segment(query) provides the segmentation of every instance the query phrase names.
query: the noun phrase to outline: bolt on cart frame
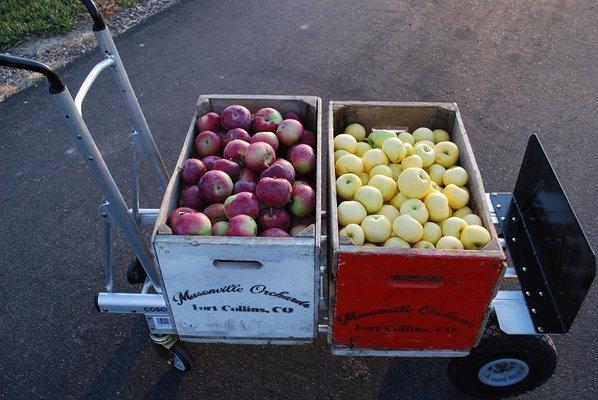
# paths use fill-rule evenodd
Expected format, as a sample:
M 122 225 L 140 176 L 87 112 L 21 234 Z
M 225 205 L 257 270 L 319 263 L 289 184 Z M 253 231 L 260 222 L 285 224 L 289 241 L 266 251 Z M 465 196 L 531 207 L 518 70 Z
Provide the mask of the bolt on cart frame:
M 547 334 L 567 333 L 595 276 L 595 257 L 539 141 L 535 135 L 530 138 L 519 177 L 513 193 L 496 193 L 486 194 L 493 221 L 500 233 L 500 243 L 510 257 L 513 267 L 504 267 L 502 279 L 519 281 L 521 290 L 498 290 L 491 303 L 492 313 L 481 335 L 478 345 L 469 352 L 440 354 L 424 351 L 392 352 L 375 354 L 366 352 L 362 355 L 439 356 L 455 357 L 449 365 L 449 377 L 458 388 L 473 395 L 495 397 L 518 394 L 536 387 L 551 375 L 556 364 L 556 354 Z M 144 314 L 153 342 L 169 350 L 175 367 L 182 371 L 192 367 L 192 357 L 178 340 L 163 289 L 162 274 L 149 245 L 143 237 L 141 226 L 155 224 L 159 210 L 140 208 L 137 172 L 137 157 L 142 154 L 148 158 L 152 173 L 162 191 L 166 190 L 169 178 L 142 112 L 108 28 L 92 0 L 82 0 L 93 20 L 93 30 L 103 58 L 90 72 L 74 98 L 55 72 L 45 65 L 35 61 L 8 55 L 0 55 L 0 66 L 29 70 L 45 75 L 49 82 L 51 98 L 77 149 L 84 159 L 103 195 L 99 209 L 103 222 L 105 284 L 106 290 L 97 296 L 96 303 L 101 313 Z M 83 102 L 92 84 L 103 70 L 110 70 L 133 126 L 129 139 L 132 150 L 132 208 L 127 205 L 89 131 L 82 116 Z M 112 242 L 114 225 L 119 226 L 137 257 L 129 272 L 129 281 L 143 283 L 140 293 L 115 293 Z M 325 242 L 328 252 L 328 263 L 320 267 L 320 316 L 327 316 L 330 291 L 324 290 L 326 283 L 335 280 L 329 270 L 333 263 L 332 246 Z M 316 331 L 330 333 L 331 322 L 323 319 Z M 328 234 L 323 240 L 332 241 L 329 216 L 322 212 L 327 218 Z

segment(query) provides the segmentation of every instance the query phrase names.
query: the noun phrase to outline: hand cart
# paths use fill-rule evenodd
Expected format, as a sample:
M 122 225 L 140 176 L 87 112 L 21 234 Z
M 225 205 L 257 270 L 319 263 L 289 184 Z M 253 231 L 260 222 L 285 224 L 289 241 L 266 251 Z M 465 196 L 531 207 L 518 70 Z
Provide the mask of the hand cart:
M 556 350 L 548 334 L 567 334 L 594 278 L 596 258 L 536 135 L 530 137 L 514 191 L 507 193 L 485 193 L 473 155 L 462 162 L 474 179 L 471 189 L 474 205 L 492 229 L 494 245 L 489 251 L 466 256 L 449 251 L 428 257 L 412 251 L 375 251 L 351 246 L 339 240 L 337 228 L 332 148 L 323 151 L 321 126 L 322 110 L 320 98 L 293 96 L 201 96 L 172 179 L 168 176 L 111 35 L 93 0 L 82 1 L 92 17 L 94 32 L 102 57 L 85 79 L 74 99 L 55 71 L 40 62 L 9 55 L 0 55 L 0 66 L 23 69 L 45 74 L 54 106 L 104 196 L 98 209 L 103 225 L 105 288 L 94 300 L 101 313 L 144 315 L 152 341 L 158 349 L 167 350 L 175 369 L 183 372 L 192 368 L 194 360 L 182 341 L 258 344 L 296 344 L 312 342 L 319 334 L 327 335 L 333 354 L 359 356 L 452 357 L 448 367 L 449 378 L 460 390 L 480 397 L 499 397 L 519 394 L 537 387 L 551 376 L 556 366 Z M 317 135 L 316 193 L 318 201 L 315 225 L 296 238 L 230 238 L 172 236 L 164 223 L 167 214 L 176 204 L 180 171 L 194 137 L 194 119 L 210 111 L 218 111 L 235 102 L 253 110 L 268 106 L 301 114 Z M 127 206 L 82 117 L 83 99 L 103 70 L 110 70 L 134 129 L 128 138 L 132 151 L 132 207 Z M 457 106 L 451 103 L 384 103 L 330 102 L 328 140 L 351 119 L 365 121 L 365 125 L 432 124 L 450 129 L 461 148 L 471 151 Z M 113 231 L 118 226 L 136 254 L 126 274 L 130 284 L 143 284 L 139 293 L 114 293 Z M 152 174 L 165 194 L 161 209 L 140 208 L 136 158 L 146 155 Z M 322 211 L 322 171 L 327 176 L 327 211 Z M 212 305 L 198 308 L 197 298 L 216 293 L 229 296 L 211 297 Z M 144 237 L 143 226 L 154 226 L 151 246 Z M 243 313 L 243 319 L 212 312 L 217 310 Z M 249 304 L 259 298 L 259 308 Z M 327 164 L 321 162 L 326 152 Z

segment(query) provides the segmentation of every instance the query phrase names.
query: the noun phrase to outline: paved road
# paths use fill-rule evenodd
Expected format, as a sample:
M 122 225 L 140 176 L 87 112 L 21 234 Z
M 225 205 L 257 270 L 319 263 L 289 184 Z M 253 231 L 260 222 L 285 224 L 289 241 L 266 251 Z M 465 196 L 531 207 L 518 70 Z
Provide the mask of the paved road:
M 116 40 L 167 165 L 172 167 L 199 93 L 319 94 L 325 103 L 332 99 L 395 100 L 443 100 L 459 102 L 488 191 L 512 188 L 528 135 L 539 132 L 595 249 L 598 245 L 598 224 L 595 213 L 598 182 L 596 164 L 598 121 L 596 114 L 598 63 L 597 7 L 594 1 L 493 2 L 389 1 L 187 1 L 151 18 Z M 331 358 L 323 341 L 304 347 L 195 346 L 192 350 L 199 363 L 195 372 L 182 378 L 173 373 L 149 347 L 144 322 L 134 317 L 110 317 L 96 314 L 91 300 L 102 285 L 100 227 L 95 215 L 100 196 L 51 108 L 45 87 L 27 89 L 0 104 L 1 145 L 0 209 L 3 217 L 0 232 L 0 397 L 8 398 L 86 399 L 129 398 L 223 398 L 453 399 L 462 397 L 447 381 L 444 360 Z M 598 294 L 592 289 L 569 336 L 555 338 L 560 354 L 558 369 L 550 382 L 522 399 L 584 399 L 598 393 L 597 316 Z M 119 183 L 127 180 L 126 140 L 129 128 L 108 78 L 102 78 L 83 108 Z M 60 71 L 73 89 L 98 57 L 92 52 Z M 158 206 L 158 194 L 145 197 L 147 205 Z M 126 247 L 122 246 L 121 265 L 128 259 Z M 148 174 L 143 183 L 156 194 Z

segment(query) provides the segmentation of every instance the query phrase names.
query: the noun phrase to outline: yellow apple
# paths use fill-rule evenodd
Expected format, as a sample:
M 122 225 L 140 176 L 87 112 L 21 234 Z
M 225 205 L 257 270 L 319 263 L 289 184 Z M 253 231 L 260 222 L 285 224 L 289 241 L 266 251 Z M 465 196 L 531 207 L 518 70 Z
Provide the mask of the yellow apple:
M 446 170 L 444 167 L 438 164 L 432 164 L 426 170 L 430 177 L 432 181 L 439 185 L 443 185 L 443 175 Z
M 370 177 L 369 173 L 363 172 L 360 174 L 360 178 L 362 182 L 362 186 L 367 185 L 369 181 Z
M 443 192 L 446 196 L 448 198 L 449 204 L 452 209 L 458 209 L 467 205 L 469 201 L 469 192 L 460 187 L 453 184 L 449 184 L 444 188 Z
M 411 216 L 421 224 L 423 225 L 428 219 L 428 211 L 425 205 L 421 200 L 417 199 L 408 199 L 401 205 L 400 210 L 401 216 L 406 214 Z
M 454 212 L 452 216 L 463 218 L 462 217 L 469 214 L 473 214 L 473 212 L 469 207 L 465 206 L 454 211 Z
M 424 140 L 416 142 L 416 145 L 422 143 L 420 144 L 425 144 L 429 146 L 434 149 L 435 149 L 435 143 L 433 141 L 427 140 Z
M 354 199 L 361 203 L 365 208 L 369 214 L 375 213 L 382 207 L 383 203 L 383 197 L 379 189 L 372 186 L 366 186 L 359 187 L 355 192 Z
M 371 169 L 377 165 L 388 165 L 388 159 L 384 152 L 380 149 L 372 149 L 367 151 L 366 151 L 362 157 L 363 167 L 364 165 L 364 171 L 369 173 Z
M 386 204 L 381 207 L 381 208 L 378 212 L 378 214 L 383 215 L 387 217 L 391 223 L 400 215 L 400 213 L 398 209 L 391 205 Z
M 412 134 L 416 143 L 420 141 L 426 140 L 431 141 L 433 142 L 435 137 L 433 133 L 429 128 L 421 127 L 413 131 Z
M 454 166 L 449 168 L 444 172 L 443 177 L 443 182 L 445 186 L 450 184 L 454 184 L 458 186 L 463 186 L 467 183 L 468 179 L 468 175 L 467 171 L 463 168 L 459 166 Z
M 420 241 L 414 244 L 413 248 L 420 249 L 430 250 L 435 249 L 435 248 L 434 244 L 424 240 L 420 240 Z
M 436 129 L 432 131 L 434 135 L 434 142 L 437 143 L 445 141 L 450 141 L 450 136 L 448 132 L 442 129 Z
M 415 143 L 415 140 L 412 135 L 408 132 L 404 131 L 405 132 L 401 132 L 398 134 L 398 138 L 404 143 L 407 143 L 411 145 L 412 147 Z
M 420 240 L 423 235 L 423 229 L 422 225 L 409 214 L 400 215 L 400 216 L 396 218 L 392 224 L 392 228 L 395 235 L 404 240 L 410 243 L 416 243 Z
M 367 216 L 367 212 L 364 206 L 360 202 L 356 201 L 342 201 L 337 208 L 337 213 L 338 221 L 341 226 L 346 226 L 351 223 L 360 224 L 365 217 Z
M 477 249 L 481 249 L 489 243 L 491 239 L 491 235 L 484 227 L 476 225 L 470 225 L 465 228 L 460 236 L 460 240 L 465 248 L 469 250 Z
M 398 209 L 400 209 L 401 205 L 409 198 L 404 195 L 404 194 L 399 192 L 391 199 L 389 203 L 394 207 Z
M 393 175 L 393 179 L 398 179 L 398 177 L 402 171 L 403 169 L 401 165 L 396 163 L 392 163 L 388 165 L 391 170 Z
M 391 162 L 394 163 L 400 162 L 406 155 L 406 150 L 402 142 L 399 138 L 395 137 L 393 138 L 388 138 L 383 142 L 381 147 L 383 151 Z
M 334 152 L 334 156 L 335 162 L 341 157 L 345 155 L 352 154 L 345 150 L 337 150 Z
M 358 142 L 355 154 L 360 157 L 362 157 L 365 152 L 371 149 L 373 149 L 372 148 L 369 143 L 365 142 Z
M 407 197 L 412 198 L 422 198 L 428 191 L 431 181 L 427 173 L 422 168 L 408 168 L 402 171 L 397 181 L 399 190 Z
M 393 179 L 394 179 L 392 170 L 389 166 L 385 165 L 376 165 L 376 166 L 372 168 L 369 174 L 372 177 L 376 175 L 384 175 Z
M 357 140 L 352 135 L 344 133 L 336 136 L 333 140 L 334 150 L 345 150 L 351 153 L 355 153 L 357 146 Z
M 406 241 L 396 236 L 391 236 L 388 240 L 384 242 L 383 247 L 394 248 L 411 248 L 410 244 Z
M 421 239 L 431 243 L 436 244 L 438 240 L 442 237 L 442 231 L 439 225 L 433 222 L 426 222 L 423 226 L 423 235 Z
M 379 247 L 376 244 L 367 242 L 363 244 L 362 247 Z
M 369 215 L 364 218 L 361 224 L 361 228 L 364 230 L 365 237 L 368 241 L 374 243 L 378 243 L 385 242 L 390 236 L 392 232 L 392 225 L 386 216 L 382 215 Z
M 363 245 L 365 238 L 364 232 L 359 224 L 351 223 L 339 231 L 339 235 L 347 237 L 351 239 L 354 244 L 359 246 Z
M 361 174 L 364 170 L 362 159 L 357 156 L 353 154 L 348 154 L 339 158 L 335 163 L 335 170 L 337 177 L 347 173 Z
M 384 201 L 389 201 L 393 198 L 396 193 L 397 189 L 397 182 L 393 179 L 385 175 L 378 174 L 378 175 L 372 175 L 367 185 L 377 188 L 381 193 Z
M 404 145 L 406 152 L 406 157 L 413 155 L 413 153 L 414 149 L 412 144 L 405 142 L 404 141 Z
M 434 147 L 422 142 L 418 142 L 414 147 L 414 154 L 419 156 L 422 160 L 423 168 L 427 168 L 433 164 L 436 158 Z
M 362 186 L 361 178 L 355 174 L 351 173 L 347 173 L 340 176 L 336 181 L 336 188 L 338 197 L 344 200 L 352 200 L 357 189 Z
M 368 137 L 368 141 L 372 147 L 380 148 L 385 140 L 389 138 L 397 137 L 397 134 L 393 131 L 381 129 L 382 130 L 373 130 Z
M 365 128 L 361 125 L 357 123 L 350 123 L 345 129 L 344 133 L 352 136 L 358 141 L 362 141 L 364 140 L 366 136 L 366 132 Z
M 443 236 L 453 236 L 460 239 L 462 231 L 469 225 L 464 220 L 458 217 L 450 217 L 442 222 L 442 230 Z
M 439 222 L 449 218 L 450 210 L 449 203 L 447 197 L 443 194 L 438 192 L 434 192 L 427 195 L 424 201 L 426 207 L 428 211 L 430 220 L 435 222 Z
M 437 193 L 442 193 L 442 188 L 439 187 L 435 182 L 431 181 L 430 184 L 430 186 L 427 193 L 423 196 L 422 197 L 421 199 L 424 199 L 428 194 L 439 192 Z
M 459 239 L 453 236 L 447 236 L 440 238 L 436 244 L 436 249 L 444 249 L 463 250 L 464 246 L 463 245 Z
M 467 214 L 466 216 L 460 217 L 469 224 L 467 225 L 473 225 L 484 226 L 480 217 L 474 214 Z
M 422 168 L 423 164 L 423 162 L 420 156 L 415 154 L 413 154 L 407 157 L 406 157 L 401 161 L 401 165 L 403 169 L 412 168 Z
M 459 150 L 456 144 L 448 141 L 444 141 L 436 144 L 435 146 L 436 158 L 435 163 L 441 165 L 446 168 L 448 168 L 456 164 L 458 160 L 459 156 Z

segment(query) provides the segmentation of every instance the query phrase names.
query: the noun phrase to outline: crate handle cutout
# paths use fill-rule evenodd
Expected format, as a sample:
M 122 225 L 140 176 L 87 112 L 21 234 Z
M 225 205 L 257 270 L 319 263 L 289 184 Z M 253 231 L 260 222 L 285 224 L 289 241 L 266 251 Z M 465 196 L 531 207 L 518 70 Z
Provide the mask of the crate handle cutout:
M 263 267 L 262 263 L 258 261 L 248 260 L 223 260 L 217 259 L 213 261 L 213 266 L 217 268 L 238 269 L 259 269 Z
M 444 285 L 444 281 L 442 277 L 438 276 L 428 275 L 394 275 L 389 278 L 389 285 L 393 287 L 399 288 L 426 289 L 436 288 L 440 287 Z

